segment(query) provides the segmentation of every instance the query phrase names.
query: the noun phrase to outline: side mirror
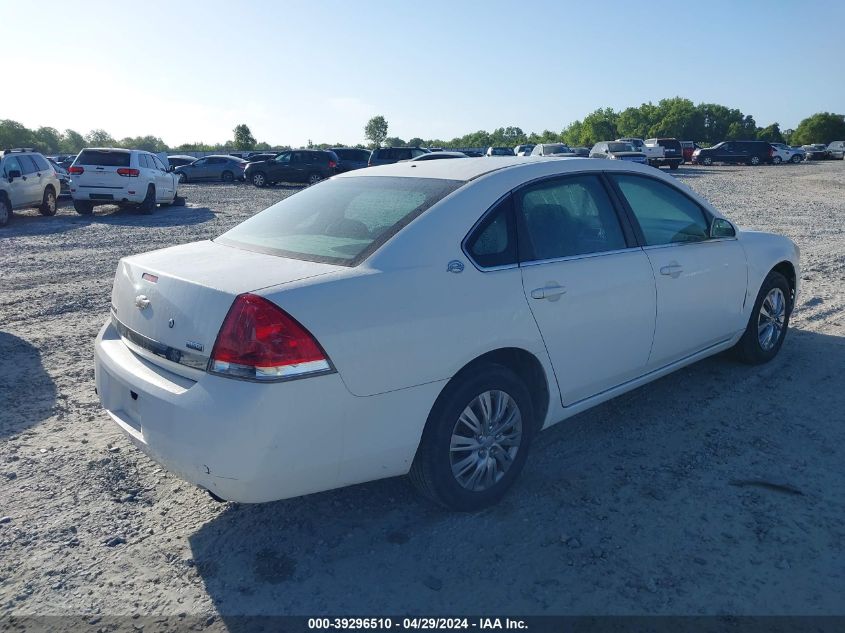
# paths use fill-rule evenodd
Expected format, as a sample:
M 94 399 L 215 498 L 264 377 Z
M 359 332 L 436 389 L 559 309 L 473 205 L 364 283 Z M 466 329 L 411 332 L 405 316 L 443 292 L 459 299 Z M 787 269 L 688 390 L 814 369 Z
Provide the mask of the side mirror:
M 711 226 L 710 233 L 710 238 L 721 238 L 736 237 L 736 230 L 730 222 L 722 218 L 715 218 Z
M 17 178 L 21 178 L 23 176 L 22 175 L 21 171 L 17 170 L 12 170 L 8 172 L 8 178 L 10 182 Z

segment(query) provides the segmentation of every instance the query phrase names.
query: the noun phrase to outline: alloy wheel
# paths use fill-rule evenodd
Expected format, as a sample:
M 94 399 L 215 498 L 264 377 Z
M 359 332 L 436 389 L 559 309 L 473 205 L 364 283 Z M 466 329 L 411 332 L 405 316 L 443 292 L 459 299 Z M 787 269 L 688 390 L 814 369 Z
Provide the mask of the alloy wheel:
M 450 462 L 453 475 L 461 487 L 472 492 L 479 492 L 489 489 L 502 479 L 513 463 L 522 442 L 523 430 L 522 415 L 514 399 L 504 391 L 490 389 L 475 397 L 465 408 L 456 422 L 452 432 L 450 448 Z
M 765 352 L 774 348 L 780 337 L 784 327 L 786 312 L 786 300 L 782 290 L 776 287 L 771 289 L 761 304 L 758 319 L 758 339 L 760 346 Z

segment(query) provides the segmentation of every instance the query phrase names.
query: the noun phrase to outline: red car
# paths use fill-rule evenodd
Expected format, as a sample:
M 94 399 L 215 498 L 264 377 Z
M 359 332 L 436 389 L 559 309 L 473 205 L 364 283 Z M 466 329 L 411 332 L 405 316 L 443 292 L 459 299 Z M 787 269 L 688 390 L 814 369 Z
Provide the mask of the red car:
M 690 163 L 692 160 L 692 155 L 695 150 L 701 148 L 697 143 L 690 141 L 681 141 L 681 143 L 683 154 L 683 159 L 684 163 Z

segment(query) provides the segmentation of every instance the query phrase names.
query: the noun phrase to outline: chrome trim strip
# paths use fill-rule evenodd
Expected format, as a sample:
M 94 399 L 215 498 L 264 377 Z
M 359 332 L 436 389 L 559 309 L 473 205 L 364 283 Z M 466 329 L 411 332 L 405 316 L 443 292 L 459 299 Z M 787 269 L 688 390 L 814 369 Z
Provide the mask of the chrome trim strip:
M 708 238 L 704 240 L 683 242 L 677 242 L 662 244 L 644 246 L 643 250 L 647 251 L 679 247 L 706 244 L 727 241 L 736 241 L 738 237 L 727 237 L 723 238 Z
M 177 363 L 195 369 L 206 371 L 209 363 L 209 357 L 187 350 L 181 350 L 174 348 L 138 333 L 121 322 L 112 311 L 111 317 L 112 323 L 122 339 L 171 362 Z
M 640 246 L 609 251 L 603 251 L 583 254 L 550 259 L 526 261 L 520 264 L 521 267 L 526 267 L 554 263 L 578 260 L 612 255 L 643 250 Z

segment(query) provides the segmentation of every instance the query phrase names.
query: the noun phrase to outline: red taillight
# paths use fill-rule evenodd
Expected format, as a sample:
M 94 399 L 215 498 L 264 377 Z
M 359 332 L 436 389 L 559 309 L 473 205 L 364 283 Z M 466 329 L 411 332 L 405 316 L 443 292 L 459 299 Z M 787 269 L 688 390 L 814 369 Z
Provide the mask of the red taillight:
M 337 162 L 332 160 L 330 160 L 329 163 L 329 168 L 336 168 L 337 166 Z
M 117 168 L 117 174 L 121 176 L 132 177 L 138 177 L 140 173 L 139 169 L 131 168 Z
M 224 375 L 255 380 L 276 380 L 331 371 L 331 366 L 325 353 L 311 334 L 286 312 L 268 300 L 253 294 L 242 294 L 235 299 L 223 323 L 211 354 L 210 371 Z
M 70 174 L 79 175 L 83 173 L 84 173 L 84 168 L 80 166 L 71 166 L 68 170 L 69 175 Z

